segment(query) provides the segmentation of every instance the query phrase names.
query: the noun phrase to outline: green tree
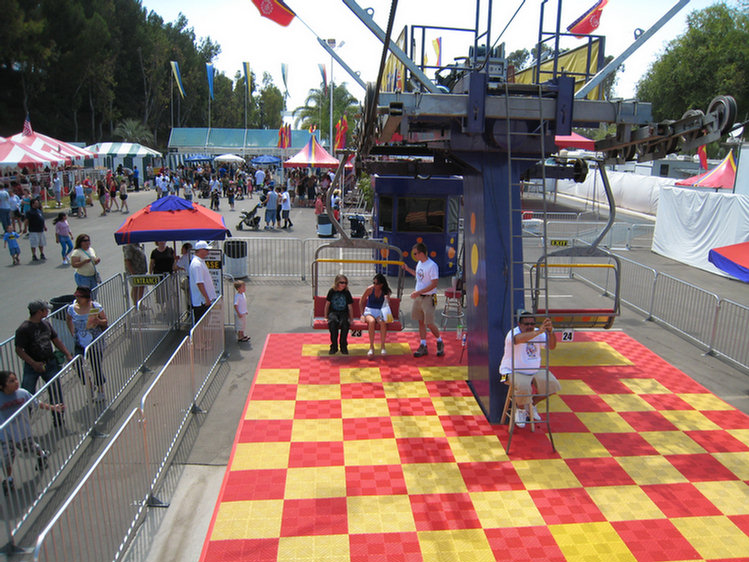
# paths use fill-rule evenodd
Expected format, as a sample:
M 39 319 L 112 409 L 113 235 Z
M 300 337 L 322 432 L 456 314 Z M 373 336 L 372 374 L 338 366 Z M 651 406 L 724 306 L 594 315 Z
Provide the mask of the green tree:
M 637 86 L 637 98 L 653 103 L 653 117 L 658 120 L 678 118 L 689 109 L 705 109 L 715 96 L 725 94 L 731 95 L 736 99 L 740 116 L 745 115 L 749 106 L 749 10 L 745 1 L 742 7 L 732 8 L 722 3 L 688 14 L 686 32 L 669 43 L 664 53 L 653 63 Z
M 303 106 L 298 107 L 293 111 L 295 127 L 307 129 L 315 125 L 321 132 L 322 138 L 328 139 L 330 127 L 330 92 L 325 90 L 321 84 L 320 88 L 310 90 Z M 360 113 L 358 100 L 352 96 L 344 84 L 337 85 L 333 84 L 333 126 L 346 114 L 349 125 L 347 136 L 347 145 L 354 128 L 354 117 Z
M 137 143 L 145 145 L 152 145 L 154 142 L 154 135 L 142 122 L 136 119 L 125 119 L 118 124 L 113 133 L 115 137 L 120 139 L 125 142 Z

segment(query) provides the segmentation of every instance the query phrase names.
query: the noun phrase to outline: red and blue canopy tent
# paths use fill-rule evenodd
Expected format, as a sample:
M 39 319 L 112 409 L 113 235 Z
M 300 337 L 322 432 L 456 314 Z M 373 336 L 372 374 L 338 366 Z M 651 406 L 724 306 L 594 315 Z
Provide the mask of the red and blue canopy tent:
M 675 185 L 680 186 L 699 187 L 719 189 L 734 189 L 736 170 L 736 165 L 732 150 L 721 163 L 714 169 L 699 175 L 677 181 Z
M 306 145 L 294 156 L 282 163 L 284 168 L 294 167 L 303 168 L 311 167 L 336 169 L 339 165 L 339 161 L 328 153 L 319 143 L 315 137 L 312 135 Z
M 708 260 L 718 268 L 732 276 L 742 281 L 749 283 L 749 241 L 717 248 L 709 250 Z
M 166 196 L 138 211 L 126 219 L 114 235 L 117 244 L 139 243 L 153 241 L 209 240 L 222 240 L 231 235 L 221 215 L 200 205 L 176 196 Z

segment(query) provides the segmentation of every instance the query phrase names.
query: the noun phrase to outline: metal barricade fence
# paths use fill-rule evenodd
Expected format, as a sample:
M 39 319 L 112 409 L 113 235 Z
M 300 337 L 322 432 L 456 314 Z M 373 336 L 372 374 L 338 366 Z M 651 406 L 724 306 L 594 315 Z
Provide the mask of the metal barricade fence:
M 102 306 L 109 319 L 116 319 L 122 316 L 129 309 L 128 300 L 128 290 L 127 281 L 122 274 L 117 274 L 104 281 L 96 287 L 94 297 Z
M 367 263 L 319 263 L 317 275 L 320 282 L 319 286 L 324 287 L 332 282 L 336 275 L 343 274 L 351 278 L 364 278 L 371 277 L 377 272 L 375 264 Z M 318 257 L 324 259 L 368 260 L 377 259 L 385 259 L 383 255 L 379 255 L 380 251 L 372 248 L 330 248 L 323 251 Z M 304 247 L 305 271 L 308 276 L 311 271 L 311 266 L 315 259 L 315 254 L 320 247 L 330 242 L 330 240 L 310 239 L 304 239 Z M 388 259 L 402 259 L 402 256 L 396 256 L 391 252 Z M 381 241 L 379 238 L 374 241 Z
M 652 268 L 648 267 L 626 258 L 619 256 L 621 267 L 621 279 L 620 296 L 621 302 L 650 319 L 652 312 L 655 293 L 655 286 L 658 273 Z
M 301 241 L 297 238 L 253 237 L 244 238 L 232 237 L 230 243 L 245 242 L 247 246 L 247 269 L 246 274 L 250 277 L 292 277 L 301 278 L 303 274 L 301 267 Z
M 180 277 L 176 275 L 167 275 L 156 285 L 151 288 L 137 303 L 137 311 L 134 315 L 134 321 L 137 334 L 135 338 L 140 342 L 140 346 L 143 350 L 142 363 L 146 362 L 159 345 L 175 328 L 179 322 L 181 310 L 181 298 Z
M 185 337 L 159 374 L 155 378 L 141 399 L 140 406 L 144 417 L 145 456 L 149 486 L 149 496 L 153 495 L 157 483 L 165 467 L 179 435 L 190 415 L 193 396 L 193 388 L 187 376 L 191 371 L 191 346 L 188 337 Z
M 720 299 L 719 309 L 715 332 L 712 340 L 711 351 L 716 355 L 744 369 L 749 369 L 749 347 L 747 343 L 747 335 L 749 331 L 749 307 L 737 303 L 726 299 Z
M 223 321 L 224 313 L 224 296 L 219 296 L 213 303 L 200 320 L 192 329 L 189 336 L 192 347 L 192 359 L 191 363 L 194 392 L 194 399 L 197 399 L 214 368 L 225 352 L 225 333 Z M 204 378 L 200 380 L 200 373 L 207 374 Z
M 710 348 L 718 310 L 719 297 L 715 294 L 666 274 L 659 273 L 656 277 L 652 315 L 654 319 L 668 326 L 686 338 L 707 349 Z
M 635 248 L 640 249 L 644 248 L 648 249 L 652 247 L 652 242 L 655 226 L 654 224 L 632 224 L 630 227 L 630 231 L 628 245 L 628 249 L 632 249 Z
M 148 477 L 143 452 L 145 448 L 142 415 L 139 409 L 134 408 L 80 482 L 38 537 L 33 554 L 34 562 L 99 562 L 119 559 L 136 528 L 135 524 L 145 512 L 146 506 L 145 495 L 148 489 Z
M 32 443 L 37 443 L 47 456 L 41 466 L 38 455 L 39 449 L 20 443 L 15 446 L 16 458 L 12 465 L 13 489 L 6 482 L 7 493 L 3 497 L 3 517 L 8 535 L 3 544 L 12 543 L 14 535 L 39 505 L 42 497 L 50 488 L 66 466 L 88 438 L 100 407 L 90 399 L 90 393 L 83 383 L 85 379 L 83 357 L 77 356 L 64 366 L 59 373 L 42 387 L 27 404 L 0 426 L 0 438 L 4 454 L 13 455 L 14 442 L 12 428 L 23 425 Z M 48 412 L 34 407 L 36 400 L 49 404 L 64 403 L 64 413 Z M 21 382 L 22 372 L 15 372 Z M 8 481 L 7 468 L 3 476 Z
M 234 287 L 235 278 L 227 274 L 223 274 L 223 302 L 226 304 L 223 306 L 224 312 L 224 322 L 225 326 L 235 326 L 235 316 L 234 301 L 236 294 L 236 290 Z

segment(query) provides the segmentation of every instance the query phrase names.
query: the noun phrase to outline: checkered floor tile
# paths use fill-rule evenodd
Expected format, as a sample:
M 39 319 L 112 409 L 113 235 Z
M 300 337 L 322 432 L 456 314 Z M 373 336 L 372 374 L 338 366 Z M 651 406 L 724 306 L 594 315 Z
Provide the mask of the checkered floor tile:
M 388 335 L 387 356 L 366 357 L 366 344 L 350 343 L 350 356 L 328 356 L 327 333 L 270 335 L 266 350 L 283 349 L 283 354 L 264 354 L 257 371 L 201 557 L 201 562 L 401 562 L 522 560 L 568 562 L 600 560 L 663 561 L 749 560 L 749 419 L 621 332 L 578 332 L 574 344 L 560 344 L 549 361 L 563 388 L 548 404 L 555 447 L 553 452 L 545 425 L 515 430 L 510 455 L 506 454 L 507 426 L 491 426 L 482 414 L 466 382 L 467 368 L 460 361 L 460 345 L 447 333 L 445 356 L 411 357 L 418 344 L 416 334 Z

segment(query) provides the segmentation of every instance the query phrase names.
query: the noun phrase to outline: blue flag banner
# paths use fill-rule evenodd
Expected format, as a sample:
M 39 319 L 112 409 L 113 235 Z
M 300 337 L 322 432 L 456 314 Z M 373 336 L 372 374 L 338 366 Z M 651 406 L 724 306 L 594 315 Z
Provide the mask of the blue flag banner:
M 251 97 L 251 81 L 250 62 L 242 62 L 243 66 L 244 76 L 246 84 L 247 92 L 248 97 Z
M 170 61 L 172 72 L 176 82 L 177 86 L 182 98 L 185 98 L 185 93 L 182 82 L 179 66 L 177 61 Z
M 207 75 L 209 90 L 209 95 L 211 100 L 214 100 L 214 92 L 213 88 L 214 78 L 215 71 L 213 63 L 206 63 L 206 67 Z
M 288 70 L 288 66 L 286 63 L 282 63 L 281 66 L 282 78 L 284 85 L 285 93 L 288 94 L 287 78 Z

